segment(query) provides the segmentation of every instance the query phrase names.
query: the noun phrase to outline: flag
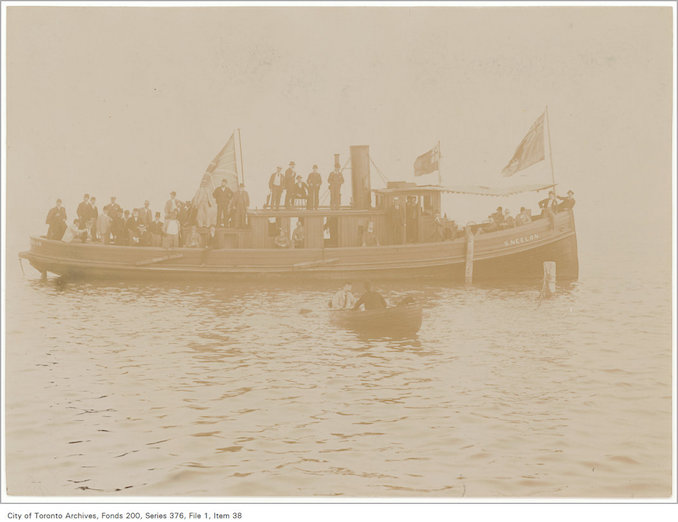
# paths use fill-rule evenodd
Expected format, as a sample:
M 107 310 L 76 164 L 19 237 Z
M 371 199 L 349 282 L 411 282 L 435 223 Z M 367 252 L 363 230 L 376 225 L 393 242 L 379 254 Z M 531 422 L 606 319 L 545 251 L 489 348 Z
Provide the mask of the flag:
M 221 185 L 222 179 L 226 179 L 229 188 L 234 192 L 238 190 L 239 185 L 234 133 L 222 149 L 212 161 L 207 168 L 205 174 L 209 175 L 213 190 Z
M 234 192 L 239 189 L 239 185 L 234 134 L 232 134 L 226 144 L 209 165 L 206 170 L 201 179 L 200 185 L 195 194 L 192 201 L 197 210 L 197 220 L 200 226 L 204 226 L 215 225 L 217 216 L 216 203 L 213 196 L 214 190 L 221 185 L 222 179 L 226 179 L 229 189 Z
M 439 169 L 439 158 L 440 154 L 439 149 L 439 144 L 434 147 L 434 148 L 423 154 L 417 157 L 414 163 L 414 175 L 419 176 L 431 173 Z
M 545 159 L 544 144 L 544 112 L 533 124 L 517 148 L 512 158 L 502 171 L 502 175 L 507 177 L 536 163 Z

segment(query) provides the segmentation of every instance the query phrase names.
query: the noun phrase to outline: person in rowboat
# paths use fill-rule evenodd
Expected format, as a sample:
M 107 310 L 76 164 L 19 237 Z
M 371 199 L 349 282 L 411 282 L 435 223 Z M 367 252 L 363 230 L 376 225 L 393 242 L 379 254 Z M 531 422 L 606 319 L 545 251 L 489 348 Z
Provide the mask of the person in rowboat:
M 372 290 L 369 281 L 364 282 L 365 292 L 355 304 L 352 310 L 359 310 L 361 305 L 364 306 L 364 310 L 382 309 L 387 307 L 387 304 L 383 296 L 377 292 Z
M 352 309 L 355 304 L 356 300 L 352 293 L 352 285 L 350 282 L 346 282 L 342 288 L 336 292 L 332 299 L 330 304 L 331 308 L 336 309 Z

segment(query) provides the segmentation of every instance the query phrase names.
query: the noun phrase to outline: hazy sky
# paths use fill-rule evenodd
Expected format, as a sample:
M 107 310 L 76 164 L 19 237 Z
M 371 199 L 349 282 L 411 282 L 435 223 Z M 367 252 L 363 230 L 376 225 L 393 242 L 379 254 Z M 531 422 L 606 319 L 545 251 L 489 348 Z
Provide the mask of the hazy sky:
M 7 22 L 7 210 L 9 239 L 24 241 L 28 233 L 44 233 L 46 212 L 61 196 L 71 216 L 84 191 L 97 195 L 100 205 L 116 194 L 124 208 L 140 206 L 147 197 L 159 209 L 173 188 L 181 199 L 191 198 L 206 167 L 236 128 L 241 128 L 246 182 L 255 206 L 264 202 L 268 177 L 278 163 L 284 167 L 293 158 L 304 177 L 317 162 L 325 180 L 336 152 L 346 161 L 350 145 L 370 144 L 373 159 L 390 180 L 411 179 L 413 159 L 441 140 L 443 184 L 486 183 L 499 173 L 532 123 L 548 104 L 556 181 L 577 192 L 577 227 L 592 234 L 610 228 L 616 219 L 652 229 L 663 247 L 670 244 L 671 189 L 672 15 L 670 7 L 334 7 L 211 7 L 191 8 L 9 7 Z M 461 210 L 479 202 L 459 203 L 453 197 L 449 214 L 463 222 Z M 550 178 L 548 161 L 533 169 Z M 502 204 L 494 198 L 484 198 L 480 206 Z M 436 174 L 418 179 L 424 183 L 437 183 Z M 373 187 L 383 183 L 373 171 Z

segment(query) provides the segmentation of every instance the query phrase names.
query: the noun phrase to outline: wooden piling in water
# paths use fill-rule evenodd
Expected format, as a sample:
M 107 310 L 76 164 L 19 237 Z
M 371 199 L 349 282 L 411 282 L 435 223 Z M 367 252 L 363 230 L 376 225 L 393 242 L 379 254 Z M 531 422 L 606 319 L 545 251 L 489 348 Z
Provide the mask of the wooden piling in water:
M 471 228 L 468 224 L 465 229 L 466 239 L 466 246 L 465 269 L 465 284 L 472 284 L 473 272 L 474 244 L 474 235 Z
M 542 294 L 546 297 L 554 295 L 556 290 L 556 262 L 552 261 L 546 261 L 543 263 L 544 277 L 542 290 Z

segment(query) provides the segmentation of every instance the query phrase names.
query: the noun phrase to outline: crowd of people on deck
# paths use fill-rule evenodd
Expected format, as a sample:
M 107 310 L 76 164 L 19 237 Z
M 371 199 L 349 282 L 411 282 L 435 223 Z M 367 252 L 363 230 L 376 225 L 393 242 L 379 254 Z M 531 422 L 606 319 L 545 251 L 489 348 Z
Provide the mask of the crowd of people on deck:
M 250 203 L 249 196 L 242 183 L 234 192 L 229 188 L 227 180 L 223 178 L 221 185 L 211 193 L 201 189 L 192 200 L 181 201 L 176 198 L 176 192 L 171 192 L 162 212 L 152 212 L 148 199 L 142 207 L 125 210 L 118 204 L 115 196 L 99 211 L 95 197 L 85 194 L 76 211 L 77 216 L 70 224 L 60 198 L 47 214 L 48 238 L 69 241 L 91 241 L 117 245 L 166 247 L 207 247 L 216 245 L 216 229 L 221 227 L 239 229 L 247 227 L 247 213 Z M 464 233 L 455 222 L 437 212 L 427 219 L 425 228 L 420 226 L 423 213 L 420 196 L 408 195 L 403 198 L 395 198 L 385 211 L 386 232 L 382 237 L 387 244 L 396 244 L 453 240 Z M 305 183 L 295 170 L 295 162 L 291 161 L 285 174 L 279 166 L 269 179 L 270 192 L 265 207 L 279 210 L 283 193 L 285 209 L 304 208 L 317 211 L 322 180 L 317 165 L 313 165 Z M 534 217 L 529 209 L 522 207 L 516 215 L 500 206 L 488 217 L 488 221 L 474 228 L 475 233 L 486 233 L 522 226 L 539 217 L 547 217 L 554 224 L 555 214 L 574 207 L 574 193 L 570 189 L 565 196 L 557 196 L 553 190 L 538 204 L 542 215 Z M 286 225 L 281 225 L 274 240 L 274 246 L 281 248 L 304 248 L 305 234 L 303 219 L 299 218 L 291 235 Z M 345 179 L 338 167 L 328 177 L 331 210 L 339 209 L 341 204 L 341 187 Z M 380 246 L 380 239 L 373 221 L 365 221 L 359 228 L 358 243 L 363 246 Z M 334 246 L 338 226 L 336 217 L 330 216 L 324 219 L 325 246 Z M 208 201 L 210 194 L 216 206 L 216 224 L 207 217 L 207 207 L 213 205 Z
M 264 208 L 279 209 L 284 191 L 284 207 L 288 209 L 304 207 L 308 210 L 318 210 L 322 180 L 321 175 L 318 171 L 318 166 L 314 164 L 311 171 L 304 181 L 302 176 L 295 171 L 296 164 L 291 160 L 288 167 L 283 174 L 281 166 L 277 166 L 275 171 L 271 175 L 269 179 L 269 188 L 270 192 Z M 336 167 L 329 175 L 327 182 L 330 195 L 330 209 L 335 210 L 339 209 L 341 205 L 341 187 L 345 181 L 340 168 Z
M 76 211 L 77 216 L 70 224 L 61 199 L 57 199 L 56 206 L 49 210 L 46 220 L 48 227 L 47 238 L 66 241 L 97 242 L 108 244 L 131 246 L 180 247 L 205 247 L 213 244 L 217 227 L 242 228 L 247 225 L 247 211 L 250 203 L 248 194 L 242 183 L 235 192 L 229 189 L 225 179 L 212 195 L 217 205 L 217 218 L 216 225 L 210 222 L 207 216 L 207 207 L 211 204 L 197 197 L 192 200 L 182 201 L 176 198 L 176 192 L 172 191 L 163 208 L 164 212 L 153 212 L 147 199 L 141 207 L 130 210 L 124 209 L 118 204 L 115 196 L 99 211 L 95 197 L 85 194 Z

